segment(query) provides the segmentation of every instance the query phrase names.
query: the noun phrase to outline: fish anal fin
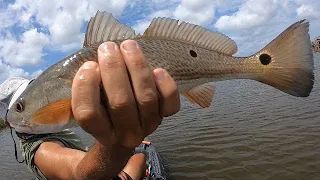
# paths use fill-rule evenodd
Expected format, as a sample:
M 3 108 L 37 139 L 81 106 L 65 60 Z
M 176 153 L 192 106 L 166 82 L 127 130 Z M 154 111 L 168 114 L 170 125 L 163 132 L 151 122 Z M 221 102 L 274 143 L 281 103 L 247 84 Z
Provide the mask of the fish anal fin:
M 32 117 L 32 121 L 37 124 L 47 125 L 54 124 L 66 124 L 69 120 L 73 119 L 73 115 L 71 105 L 71 99 L 63 99 L 49 104 L 39 109 L 34 113 Z
M 151 38 L 157 38 L 170 40 L 182 42 L 187 43 L 218 52 L 231 56 L 237 52 L 237 46 L 235 42 L 224 34 L 217 32 L 211 31 L 200 26 L 172 19 L 166 18 L 154 18 L 150 25 L 144 33 L 142 37 Z
M 107 41 L 124 40 L 129 39 L 133 39 L 137 37 L 134 30 L 124 24 L 119 23 L 118 20 L 115 19 L 112 14 L 105 12 L 103 12 L 97 11 L 96 15 L 90 19 L 85 36 L 84 42 L 83 46 L 85 47 L 90 46 Z
M 189 100 L 187 101 L 191 102 L 191 103 L 200 105 L 202 108 L 206 108 L 210 106 L 214 96 L 215 90 L 215 86 L 210 84 L 203 84 L 205 85 L 198 86 L 182 94 Z

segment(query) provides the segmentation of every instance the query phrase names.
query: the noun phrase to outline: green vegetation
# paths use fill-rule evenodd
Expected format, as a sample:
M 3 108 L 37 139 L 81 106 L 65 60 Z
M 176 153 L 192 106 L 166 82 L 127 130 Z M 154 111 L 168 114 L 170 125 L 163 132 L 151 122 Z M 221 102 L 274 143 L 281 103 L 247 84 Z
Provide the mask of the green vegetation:
M 0 129 L 2 129 L 6 127 L 6 123 L 5 125 L 4 121 L 0 120 Z

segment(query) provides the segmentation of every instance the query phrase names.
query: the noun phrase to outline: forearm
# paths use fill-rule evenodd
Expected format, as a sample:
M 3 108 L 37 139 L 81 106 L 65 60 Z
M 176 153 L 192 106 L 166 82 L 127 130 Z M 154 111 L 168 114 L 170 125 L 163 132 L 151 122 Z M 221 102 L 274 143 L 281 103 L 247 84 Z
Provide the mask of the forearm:
M 116 176 L 122 169 L 131 155 L 132 151 L 129 150 L 122 147 L 114 147 L 108 146 L 108 148 L 104 146 L 97 142 L 90 150 L 89 152 L 85 152 L 74 149 L 66 148 L 62 143 L 58 142 L 43 142 L 40 146 L 36 152 L 34 161 L 37 166 L 45 176 L 49 179 L 74 179 L 78 180 L 93 179 L 111 179 L 112 176 Z
M 80 180 L 89 179 L 110 179 L 118 174 L 124 167 L 131 156 L 133 151 L 127 148 L 121 147 L 123 146 L 113 145 L 116 146 L 111 148 L 105 146 L 101 144 L 97 141 L 95 144 L 85 156 L 79 161 L 73 172 L 74 179 L 82 179 Z

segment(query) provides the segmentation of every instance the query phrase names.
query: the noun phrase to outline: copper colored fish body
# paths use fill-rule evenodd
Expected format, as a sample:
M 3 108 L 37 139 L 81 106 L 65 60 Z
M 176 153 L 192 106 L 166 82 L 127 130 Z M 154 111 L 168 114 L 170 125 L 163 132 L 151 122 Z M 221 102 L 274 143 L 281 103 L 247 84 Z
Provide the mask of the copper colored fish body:
M 53 65 L 46 70 L 28 86 L 8 112 L 8 122 L 19 132 L 38 134 L 43 133 L 58 132 L 64 129 L 76 126 L 71 109 L 71 87 L 74 76 L 83 63 L 87 61 L 97 61 L 97 48 L 102 42 L 113 41 L 119 44 L 126 39 L 135 39 L 144 53 L 149 62 L 151 69 L 160 67 L 166 69 L 175 80 L 181 93 L 192 103 L 205 107 L 210 106 L 214 93 L 214 87 L 209 82 L 237 79 L 252 79 L 270 85 L 293 96 L 304 97 L 309 95 L 313 87 L 313 57 L 310 39 L 308 32 L 309 24 L 303 20 L 292 25 L 260 51 L 248 57 L 236 57 L 232 56 L 237 52 L 237 47 L 233 40 L 220 33 L 207 30 L 199 26 L 164 18 L 155 18 L 143 35 L 136 35 L 133 30 L 114 19 L 111 14 L 98 12 L 89 22 L 83 48 Z

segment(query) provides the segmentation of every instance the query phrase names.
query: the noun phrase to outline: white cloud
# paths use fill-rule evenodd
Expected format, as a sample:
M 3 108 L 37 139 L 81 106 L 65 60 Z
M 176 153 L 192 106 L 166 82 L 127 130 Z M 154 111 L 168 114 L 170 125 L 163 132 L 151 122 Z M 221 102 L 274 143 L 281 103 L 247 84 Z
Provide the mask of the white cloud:
M 8 14 L 5 10 L 1 10 L 0 8 L 0 20 L 1 18 L 0 25 L 0 31 L 13 25 L 14 23 L 14 18 L 13 14 L 9 13 Z
M 182 0 L 181 4 L 177 7 L 173 14 L 174 18 L 188 22 L 200 25 L 207 25 L 212 22 L 215 16 L 215 7 L 221 4 L 222 0 L 200 0 L 196 1 L 192 0 Z
M 43 37 L 46 36 L 49 38 L 51 47 L 54 50 L 67 51 L 81 47 L 83 41 L 84 35 L 81 29 L 85 22 L 89 20 L 90 17 L 94 16 L 97 10 L 110 12 L 117 16 L 121 14 L 126 4 L 126 0 L 119 1 L 115 0 L 98 0 L 94 1 L 82 0 L 81 1 L 75 0 L 47 1 L 39 0 L 17 0 L 16 2 L 8 6 L 8 9 L 4 13 L 0 10 L 0 17 L 2 20 L 0 23 L 0 27 L 9 27 L 16 24 L 24 29 L 34 28 L 35 23 L 41 27 L 37 30 L 39 31 L 44 30 L 44 32 L 39 32 L 38 40 L 45 40 L 45 41 L 35 46 L 34 50 L 28 49 L 24 49 L 19 52 L 14 51 L 12 47 L 17 43 L 20 46 L 28 45 L 28 39 L 19 41 L 12 39 L 5 39 L 5 41 L 11 45 L 5 48 L 5 55 L 3 55 L 6 61 L 17 66 L 22 66 L 26 64 L 33 64 L 38 63 L 42 56 L 41 52 L 45 45 L 47 45 L 47 39 Z M 29 35 L 26 31 L 24 35 Z M 31 52 L 32 54 L 33 58 L 31 58 Z M 16 57 L 18 52 L 18 57 Z
M 219 30 L 222 31 L 237 31 L 243 29 L 247 29 L 259 26 L 263 24 L 264 24 L 277 15 L 277 5 L 276 0 L 262 0 L 258 1 L 254 0 L 248 0 L 240 7 L 239 11 L 238 11 L 232 15 L 229 15 L 221 16 L 215 24 L 214 26 Z
M 284 30 L 293 23 L 303 18 L 307 18 L 310 22 L 310 32 L 311 38 L 320 35 L 317 29 L 320 29 L 320 18 L 318 14 L 313 12 L 319 12 L 320 2 L 317 0 L 287 0 L 283 1 L 273 0 L 262 0 L 258 1 L 252 0 L 243 0 L 243 4 L 239 5 L 239 9 L 235 12 L 231 14 L 225 11 L 226 14 L 220 17 L 214 25 L 220 32 L 224 33 L 234 39 L 238 46 L 239 51 L 237 55 L 246 56 L 254 53 L 261 49 Z M 237 0 L 238 4 L 241 0 Z M 224 7 L 225 5 L 220 6 Z
M 36 65 L 40 63 L 42 55 L 43 56 L 44 55 L 43 48 L 45 46 L 49 43 L 49 38 L 44 34 L 40 32 L 38 32 L 37 28 L 35 28 L 24 32 L 20 38 L 16 39 L 11 37 L 7 37 L 7 38 L 0 41 L 0 57 L 2 57 L 4 61 L 10 64 L 18 67 L 24 65 Z
M 22 68 L 14 68 L 10 66 L 5 64 L 0 60 L 0 82 L 2 82 L 8 78 L 11 77 L 20 77 L 29 78 L 29 73 L 25 72 Z
M 149 2 L 153 6 L 158 6 L 161 8 L 158 8 L 143 19 L 138 21 L 133 27 L 138 33 L 143 33 L 150 24 L 153 18 L 160 17 L 167 17 L 176 19 L 199 25 L 203 25 L 203 26 L 207 25 L 212 22 L 215 16 L 215 10 L 217 6 L 221 5 L 224 0 L 200 0 L 196 1 L 192 0 L 172 0 L 168 1 L 162 0 L 157 1 L 153 0 Z M 137 4 L 133 5 L 137 7 Z
M 237 10 L 243 3 L 246 0 L 230 0 L 232 1 L 228 0 L 230 1 L 224 1 L 224 3 L 222 3 L 223 1 L 220 3 L 218 10 L 217 8 L 217 11 L 222 14 L 233 12 Z
M 172 16 L 172 12 L 169 10 L 159 10 L 161 11 L 157 11 L 153 13 L 148 17 L 152 18 L 163 17 L 168 17 Z
M 67 12 L 64 11 L 57 14 L 53 22 L 50 22 L 50 25 L 48 25 L 48 29 L 50 32 L 51 38 L 54 43 L 61 44 L 68 44 L 76 41 L 78 42 L 81 40 L 78 38 L 80 34 L 80 29 L 83 23 L 83 21 L 79 20 L 76 19 L 75 16 Z
M 116 16 L 120 15 L 126 6 L 128 0 L 64 0 L 56 1 L 34 0 L 18 0 L 10 4 L 6 2 L 7 4 L 0 0 L 1 4 L 6 5 L 0 8 L 0 60 L 6 64 L 1 63 L 1 68 L 0 75 L 5 77 L 15 75 L 31 78 L 39 74 L 40 70 L 30 74 L 19 68 L 14 67 L 22 67 L 26 65 L 38 65 L 42 60 L 41 58 L 45 55 L 44 48 L 50 46 L 50 52 L 59 51 L 68 52 L 76 48 L 80 48 L 83 42 L 84 34 L 81 30 L 84 24 L 90 17 L 94 16 L 97 10 L 110 12 Z M 15 30 L 12 29 L 14 26 Z
M 40 69 L 30 74 L 29 72 L 24 71 L 24 69 L 20 68 L 16 68 L 4 63 L 1 60 L 0 63 L 0 84 L 4 81 L 10 77 L 22 77 L 28 79 L 33 79 L 35 78 L 43 72 L 44 71 Z
M 170 17 L 172 16 L 172 12 L 168 10 L 161 10 L 154 12 L 144 19 L 136 22 L 138 23 L 132 27 L 137 33 L 143 34 L 143 33 L 149 26 L 153 18 L 162 17 Z
M 35 16 L 35 21 L 40 24 L 43 28 L 48 29 L 50 37 L 51 43 L 60 47 L 76 47 L 81 45 L 83 40 L 83 36 L 80 31 L 85 21 L 89 21 L 90 17 L 94 16 L 97 10 L 106 11 L 112 13 L 116 16 L 119 16 L 127 4 L 127 0 L 97 0 L 93 1 L 83 0 L 68 0 L 54 1 L 32 0 L 18 0 L 13 4 L 9 8 L 18 12 L 19 20 L 23 23 L 30 23 L 30 18 Z
M 303 19 L 314 20 L 319 18 L 320 16 L 319 11 L 320 13 L 320 8 L 310 5 L 302 5 L 296 10 L 297 12 L 297 16 L 299 19 Z
M 151 22 L 151 20 L 147 19 L 146 20 L 138 21 L 138 23 L 132 27 L 135 31 L 137 35 L 139 33 L 142 34 L 143 34 L 146 29 L 147 29 Z

